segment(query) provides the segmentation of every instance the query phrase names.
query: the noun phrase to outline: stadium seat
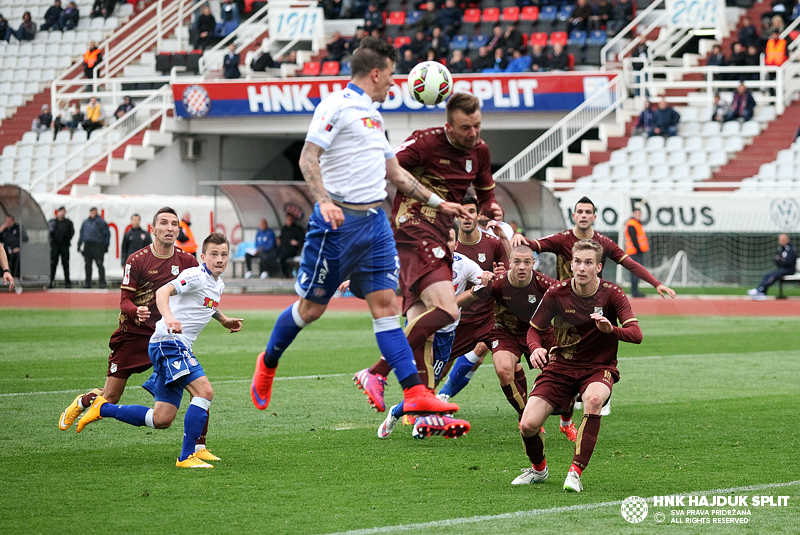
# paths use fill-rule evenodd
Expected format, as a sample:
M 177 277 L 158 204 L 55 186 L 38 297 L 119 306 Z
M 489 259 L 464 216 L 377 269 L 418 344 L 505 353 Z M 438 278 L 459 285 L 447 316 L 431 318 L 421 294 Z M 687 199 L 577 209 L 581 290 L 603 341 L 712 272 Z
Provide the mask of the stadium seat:
M 467 36 L 458 34 L 454 36 L 450 44 L 450 51 L 457 50 L 462 50 L 462 51 L 467 49 L 469 44 L 469 40 Z
M 717 152 L 713 152 L 708 155 L 707 164 L 713 168 L 718 168 L 728 163 L 727 153 L 718 151 Z
M 684 138 L 680 136 L 672 136 L 667 139 L 664 148 L 665 152 L 670 153 L 677 151 L 683 151 L 684 147 Z
M 187 61 L 187 52 L 174 52 L 171 56 L 172 67 L 186 67 Z
M 399 36 L 395 38 L 394 43 L 395 48 L 399 49 L 405 46 L 407 46 L 411 44 L 411 37 L 407 36 Z
M 349 76 L 351 73 L 351 58 L 343 59 L 340 65 L 340 69 L 339 74 L 345 76 Z
M 667 163 L 671 166 L 677 166 L 686 163 L 687 159 L 686 152 L 680 151 L 674 152 L 669 154 Z
M 694 180 L 698 180 L 702 181 L 711 178 L 712 174 L 710 166 L 707 164 L 700 164 L 692 167 L 691 174 L 691 178 Z
M 637 151 L 627 155 L 627 163 L 630 165 L 639 165 L 647 163 L 647 153 L 643 151 Z
M 661 166 L 666 167 L 667 157 L 667 152 L 663 150 L 657 150 L 649 153 L 647 160 L 648 164 L 652 166 Z
M 703 149 L 699 149 L 688 154 L 687 163 L 692 166 L 700 165 L 706 163 L 708 157 L 708 153 Z
M 323 76 L 337 76 L 340 71 L 340 65 L 338 61 L 327 61 L 323 63 L 320 74 Z
M 752 120 L 746 122 L 742 124 L 741 129 L 740 136 L 747 138 L 753 138 L 760 134 L 760 124 L 756 121 Z
M 694 136 L 700 134 L 701 130 L 700 123 L 694 121 L 686 122 L 679 122 L 679 131 L 681 136 L 687 137 Z
M 571 15 L 574 8 L 574 4 L 562 4 L 556 16 L 557 20 L 564 22 L 564 21 L 568 21 Z
M 717 151 L 723 150 L 724 146 L 724 139 L 720 136 L 712 136 L 705 139 L 704 146 L 708 152 Z M 686 147 L 693 147 L 687 144 Z
M 555 5 L 548 5 L 546 6 L 542 6 L 539 12 L 537 27 L 540 31 L 550 32 L 556 20 L 558 9 Z
M 471 23 L 480 23 L 481 14 L 480 9 L 474 8 L 470 8 L 465 10 L 463 15 L 462 22 Z
M 481 16 L 481 22 L 491 23 L 495 23 L 499 22 L 500 16 L 500 12 L 499 8 L 494 7 L 490 7 L 484 9 Z
M 192 50 L 187 56 L 186 61 L 186 65 L 187 71 L 192 73 L 199 74 L 199 61 L 203 54 L 203 50 Z
M 644 149 L 646 142 L 646 138 L 642 136 L 631 136 L 628 140 L 626 147 L 627 152 L 632 152 Z
M 551 46 L 555 44 L 561 44 L 562 46 L 566 46 L 568 39 L 567 33 L 565 32 L 558 31 L 550 34 L 549 41 Z
M 744 149 L 744 144 L 741 137 L 737 136 L 731 136 L 725 140 L 724 146 L 725 152 L 730 153 L 735 153 L 739 152 Z
M 475 35 L 470 43 L 470 49 L 476 50 L 483 46 L 486 46 L 488 43 L 488 37 L 484 35 L 479 34 Z
M 585 31 L 577 30 L 573 30 L 570 34 L 567 43 L 568 45 L 572 45 L 585 46 L 587 42 L 587 35 Z
M 321 66 L 319 62 L 315 61 L 310 61 L 305 63 L 304 62 L 301 72 L 300 76 L 317 76 L 320 74 Z
M 594 30 L 589 33 L 587 41 L 587 45 L 603 46 L 606 44 L 607 40 L 606 32 L 603 30 Z
M 614 165 L 627 163 L 627 153 L 624 151 L 618 150 L 611 153 L 609 160 L 609 164 Z
M 172 57 L 171 53 L 166 52 L 162 52 L 156 55 L 156 62 L 155 69 L 160 72 L 167 75 L 170 71 L 172 66 Z
M 516 6 L 511 7 L 504 7 L 501 16 L 501 20 L 504 22 L 515 22 L 515 23 L 519 20 L 520 14 L 520 9 Z
M 645 149 L 648 153 L 656 150 L 663 150 L 665 146 L 665 138 L 661 136 L 654 136 L 648 138 L 646 142 Z
M 394 11 L 390 13 L 386 23 L 387 26 L 401 26 L 405 24 L 406 16 L 405 12 L 401 11 Z
M 700 135 L 706 137 L 716 136 L 720 134 L 721 130 L 721 123 L 714 121 L 708 121 L 710 122 L 703 123 Z
M 530 46 L 534 46 L 538 45 L 543 47 L 547 47 L 548 34 L 544 32 L 536 32 L 531 34 L 529 42 Z
M 406 26 L 409 27 L 413 26 L 417 22 L 420 20 L 421 16 L 421 12 L 419 11 L 412 11 L 407 15 L 406 20 Z

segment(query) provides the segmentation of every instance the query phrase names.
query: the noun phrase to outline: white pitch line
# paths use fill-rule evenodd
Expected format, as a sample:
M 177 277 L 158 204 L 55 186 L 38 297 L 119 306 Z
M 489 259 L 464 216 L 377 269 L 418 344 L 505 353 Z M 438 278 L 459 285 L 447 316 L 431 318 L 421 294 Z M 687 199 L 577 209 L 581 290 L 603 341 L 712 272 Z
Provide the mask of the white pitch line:
M 590 510 L 605 507 L 618 506 L 622 504 L 622 500 L 599 503 L 557 507 L 546 509 L 538 509 L 500 514 L 457 518 L 423 523 L 398 525 L 330 533 L 325 535 L 367 535 L 447 527 L 465 524 L 471 524 L 495 520 L 514 519 L 539 516 L 548 514 Z M 725 494 L 756 491 L 799 485 L 800 480 L 790 482 L 756 485 L 701 491 L 672 495 L 675 496 L 684 496 L 718 494 Z M 653 504 L 653 497 L 648 497 L 647 501 Z

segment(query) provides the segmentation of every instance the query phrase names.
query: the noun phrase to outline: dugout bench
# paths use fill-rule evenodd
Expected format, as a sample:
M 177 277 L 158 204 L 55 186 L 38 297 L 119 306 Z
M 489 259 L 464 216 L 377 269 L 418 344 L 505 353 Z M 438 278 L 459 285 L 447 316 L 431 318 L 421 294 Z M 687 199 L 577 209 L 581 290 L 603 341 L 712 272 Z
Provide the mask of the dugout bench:
M 797 259 L 796 266 L 796 271 L 794 274 L 785 276 L 778 279 L 779 292 L 776 299 L 785 299 L 786 297 L 783 291 L 783 287 L 784 283 L 796 283 L 800 284 L 800 258 Z

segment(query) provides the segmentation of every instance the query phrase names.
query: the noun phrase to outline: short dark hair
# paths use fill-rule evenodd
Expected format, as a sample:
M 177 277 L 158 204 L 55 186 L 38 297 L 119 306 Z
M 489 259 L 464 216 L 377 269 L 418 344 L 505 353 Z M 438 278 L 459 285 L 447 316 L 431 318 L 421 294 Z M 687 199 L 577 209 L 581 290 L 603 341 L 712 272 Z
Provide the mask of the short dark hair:
M 161 208 L 156 212 L 156 213 L 153 218 L 153 227 L 155 227 L 159 215 L 165 213 L 171 214 L 178 218 L 178 216 L 176 212 L 173 208 L 166 206 Z
M 390 43 L 383 39 L 371 37 L 365 37 L 360 43 L 359 47 L 353 55 L 351 62 L 351 78 L 353 79 L 367 75 L 374 69 L 382 70 L 386 68 L 386 59 L 390 59 L 392 63 L 398 62 L 398 53 L 396 48 Z
M 461 205 L 463 206 L 471 204 L 476 206 L 476 210 L 478 207 L 478 202 L 476 198 L 477 197 L 467 195 L 462 198 Z
M 596 207 L 592 201 L 586 196 L 581 197 L 576 203 L 575 207 L 576 209 L 578 204 L 588 204 L 592 205 L 592 209 L 593 213 L 596 213 Z
M 141 218 L 140 214 L 137 213 L 133 213 L 131 217 L 139 217 L 141 220 Z
M 533 254 L 533 250 L 530 246 L 523 244 L 521 244 L 512 249 L 510 257 L 511 255 L 512 257 L 515 253 L 522 254 L 529 253 Z
M 202 252 L 204 255 L 208 247 L 208 246 L 212 244 L 219 245 L 226 244 L 230 250 L 230 244 L 227 238 L 224 233 L 218 232 L 214 232 L 204 239 L 202 246 Z
M 591 250 L 595 252 L 595 258 L 597 263 L 601 263 L 604 251 L 603 247 L 595 241 L 591 239 L 586 239 L 584 240 L 580 240 L 575 243 L 572 248 L 572 254 L 574 258 L 575 253 L 580 251 Z
M 480 110 L 480 101 L 476 96 L 466 93 L 454 93 L 449 99 L 446 106 L 446 119 L 448 123 L 452 125 L 453 115 L 456 110 L 460 110 L 467 115 L 471 115 Z

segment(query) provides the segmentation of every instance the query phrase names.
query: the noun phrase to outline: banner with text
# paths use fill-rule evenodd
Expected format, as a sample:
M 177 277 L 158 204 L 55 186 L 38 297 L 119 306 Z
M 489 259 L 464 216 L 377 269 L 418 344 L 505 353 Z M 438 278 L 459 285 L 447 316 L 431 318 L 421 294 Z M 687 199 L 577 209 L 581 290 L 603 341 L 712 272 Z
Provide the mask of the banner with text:
M 328 95 L 345 87 L 348 80 L 342 77 L 330 78 L 317 77 L 267 80 L 223 80 L 189 84 L 176 83 L 172 86 L 177 117 L 186 118 L 218 118 L 229 117 L 312 114 L 317 104 Z M 527 74 L 498 74 L 489 75 L 454 75 L 454 92 L 469 92 L 480 98 L 483 113 L 518 111 L 547 112 L 569 112 L 600 90 L 615 76 L 607 74 L 559 73 Z M 397 76 L 385 102 L 377 105 L 383 113 L 434 112 L 443 110 L 446 105 L 426 106 L 414 100 L 408 91 L 406 76 Z M 610 104 L 615 95 L 610 91 L 605 105 Z

